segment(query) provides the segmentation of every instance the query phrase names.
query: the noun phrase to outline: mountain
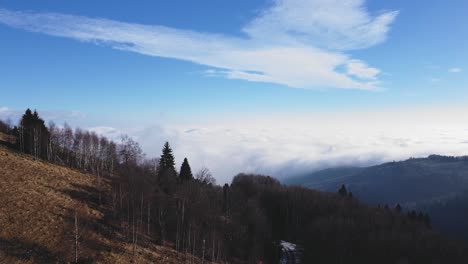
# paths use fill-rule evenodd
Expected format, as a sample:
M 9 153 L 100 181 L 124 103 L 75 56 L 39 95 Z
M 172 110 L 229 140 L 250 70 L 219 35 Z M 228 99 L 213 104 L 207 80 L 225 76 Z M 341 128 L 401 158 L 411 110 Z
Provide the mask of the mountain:
M 269 176 L 241 175 L 235 177 L 228 190 L 228 213 L 222 232 L 235 241 L 242 241 L 246 245 L 252 244 L 256 250 L 265 250 L 265 254 L 271 255 L 278 260 L 271 245 L 280 238 L 299 243 L 303 250 L 304 263 L 377 263 L 420 263 L 425 263 L 430 260 L 434 263 L 444 263 L 445 259 L 452 263 L 465 263 L 468 257 L 465 245 L 444 239 L 417 220 L 412 220 L 392 210 L 368 208 L 352 198 L 296 187 L 286 187 Z M 192 259 L 192 263 L 201 263 L 198 258 L 186 254 L 178 254 L 170 247 L 158 245 L 146 237 L 140 237 L 136 247 L 129 241 L 117 226 L 110 224 L 106 220 L 112 212 L 109 207 L 111 199 L 109 181 L 103 178 L 100 184 L 97 177 L 43 161 L 0 147 L 0 263 L 74 263 L 75 236 L 78 232 L 80 263 L 180 263 L 184 260 Z M 256 258 L 252 256 L 245 261 L 237 259 L 226 259 L 231 263 L 252 263 Z M 228 250 L 234 252 L 243 252 L 242 244 Z M 279 263 L 275 260 L 265 259 L 264 263 Z M 226 239 L 225 244 L 233 243 Z M 387 255 L 386 260 L 380 257 Z
M 105 179 L 97 189 L 97 177 L 89 174 L 84 174 L 74 170 L 35 159 L 29 156 L 19 154 L 4 148 L 0 146 L 0 263 L 57 263 L 72 262 L 74 257 L 75 241 L 75 227 L 78 227 L 78 255 L 87 257 L 81 258 L 80 263 L 91 263 L 95 261 L 101 263 L 165 263 L 180 263 L 176 252 L 170 248 L 158 246 L 153 243 L 141 242 L 133 255 L 133 245 L 127 242 L 117 230 L 103 221 L 107 216 L 109 209 L 105 202 L 99 206 L 99 197 L 103 201 L 108 200 L 109 183 Z M 77 225 L 75 225 L 75 212 L 77 212 Z M 141 240 L 146 241 L 142 236 Z
M 168 142 L 159 161 L 138 159 L 141 154 L 137 143 L 129 139 L 116 146 L 103 139 L 85 141 L 81 130 L 69 133 L 65 129 L 51 133 L 51 142 L 31 137 L 31 141 L 18 149 L 29 151 L 31 155 L 0 147 L 0 263 L 209 263 L 278 263 L 281 258 L 289 260 L 300 256 L 302 263 L 468 263 L 468 246 L 464 243 L 446 238 L 431 228 L 429 219 L 424 216 L 402 214 L 398 209 L 369 207 L 349 195 L 318 191 L 296 186 L 288 186 L 269 176 L 239 174 L 222 187 L 204 179 L 211 177 L 206 170 L 205 175 L 181 179 L 173 165 L 174 157 Z M 357 169 L 348 168 L 341 171 L 328 171 L 338 180 L 349 179 L 360 173 Z M 67 140 L 82 148 L 60 146 Z M 344 171 L 348 172 L 343 179 L 339 177 Z
M 354 167 L 339 167 L 335 168 L 330 168 L 322 170 L 312 173 L 289 178 L 287 178 L 282 182 L 289 185 L 301 185 L 305 187 L 322 190 L 329 191 L 333 191 L 337 190 L 336 183 L 340 183 L 346 181 L 347 178 L 352 176 L 362 171 L 364 168 Z
M 289 178 L 283 183 L 294 185 L 300 185 L 310 188 L 326 191 L 337 191 L 342 184 L 360 200 L 372 205 L 382 205 L 387 204 L 392 207 L 398 203 L 408 210 L 424 210 L 430 212 L 434 220 L 434 225 L 442 230 L 448 231 L 451 226 L 450 234 L 460 236 L 459 230 L 468 230 L 468 225 L 460 223 L 458 218 L 449 218 L 449 210 L 462 210 L 463 206 L 460 198 L 468 188 L 468 157 L 452 157 L 432 155 L 425 158 L 412 158 L 404 161 L 394 162 L 363 168 L 334 168 Z M 463 236 L 468 238 L 468 231 Z M 454 225 L 460 227 L 453 230 Z

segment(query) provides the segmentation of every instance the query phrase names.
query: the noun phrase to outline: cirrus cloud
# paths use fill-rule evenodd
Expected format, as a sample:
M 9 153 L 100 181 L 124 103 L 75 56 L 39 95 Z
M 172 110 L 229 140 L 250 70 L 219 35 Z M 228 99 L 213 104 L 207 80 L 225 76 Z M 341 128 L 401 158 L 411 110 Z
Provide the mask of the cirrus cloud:
M 246 34 L 242 37 L 182 30 L 158 25 L 146 25 L 55 13 L 40 13 L 0 9 L 0 23 L 13 27 L 35 32 L 87 42 L 102 44 L 116 49 L 134 52 L 150 56 L 169 58 L 188 61 L 209 67 L 212 75 L 233 79 L 279 84 L 295 88 L 334 88 L 372 90 L 380 89 L 377 78 L 380 70 L 369 66 L 364 62 L 352 58 L 346 51 L 354 49 L 367 48 L 380 43 L 385 40 L 391 24 L 397 16 L 397 11 L 386 12 L 374 17 L 365 9 L 363 0 L 275 0 L 270 7 L 264 10 L 241 30 Z M 343 67 L 348 67 L 346 72 L 339 71 Z

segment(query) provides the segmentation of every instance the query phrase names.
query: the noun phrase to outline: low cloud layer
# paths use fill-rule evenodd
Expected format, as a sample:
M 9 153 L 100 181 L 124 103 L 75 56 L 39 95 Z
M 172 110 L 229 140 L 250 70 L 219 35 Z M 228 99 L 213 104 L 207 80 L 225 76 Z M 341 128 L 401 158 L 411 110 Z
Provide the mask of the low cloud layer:
M 468 154 L 468 119 L 466 107 L 432 107 L 424 109 L 405 109 L 383 112 L 373 112 L 299 115 L 289 116 L 246 116 L 228 119 L 214 119 L 192 122 L 183 121 L 168 123 L 141 123 L 139 127 L 132 127 L 127 124 L 108 124 L 96 127 L 89 126 L 80 118 L 68 119 L 73 127 L 78 121 L 83 128 L 91 130 L 117 141 L 122 134 L 128 134 L 136 139 L 142 146 L 148 157 L 159 157 L 164 142 L 169 141 L 173 147 L 178 167 L 181 163 L 184 157 L 188 158 L 194 171 L 207 166 L 220 183 L 230 182 L 233 176 L 241 172 L 266 174 L 282 178 L 329 167 L 344 166 L 367 166 L 395 160 L 402 160 L 411 157 L 423 157 L 431 154 L 454 155 L 459 156 Z M 63 116 L 56 113 L 65 113 L 69 118 L 73 113 L 58 111 L 45 111 L 40 113 L 47 121 L 52 120 L 59 124 Z M 19 112 L 0 106 L 0 119 L 10 118 L 16 122 Z
M 131 133 L 142 145 L 149 156 L 159 156 L 163 144 L 167 139 L 173 147 L 179 166 L 184 157 L 188 158 L 194 170 L 207 167 L 213 172 L 219 183 L 229 182 L 236 173 L 243 172 L 267 174 L 280 178 L 330 167 L 350 165 L 351 166 L 367 166 L 395 160 L 402 160 L 411 157 L 423 157 L 431 154 L 454 155 L 468 155 L 468 119 L 461 113 L 466 113 L 466 109 L 426 109 L 417 111 L 399 111 L 380 113 L 343 113 L 339 115 L 314 115 L 297 117 L 263 117 L 253 118 L 246 117 L 236 120 L 213 121 L 196 124 L 172 125 L 148 125 Z
M 0 23 L 29 31 L 106 45 L 116 49 L 134 52 L 150 56 L 170 58 L 188 61 L 209 67 L 208 75 L 249 81 L 273 83 L 296 88 L 333 88 L 375 90 L 380 89 L 378 77 L 380 70 L 349 56 L 345 51 L 371 47 L 384 41 L 392 23 L 397 15 L 397 11 L 384 12 L 375 17 L 367 11 L 362 0 L 349 0 L 345 1 L 331 0 L 274 0 L 270 6 L 261 12 L 240 30 L 244 33 L 244 37 L 235 37 L 224 34 L 214 34 L 184 30 L 156 25 L 145 25 L 95 18 L 54 13 L 40 13 L 0 9 Z

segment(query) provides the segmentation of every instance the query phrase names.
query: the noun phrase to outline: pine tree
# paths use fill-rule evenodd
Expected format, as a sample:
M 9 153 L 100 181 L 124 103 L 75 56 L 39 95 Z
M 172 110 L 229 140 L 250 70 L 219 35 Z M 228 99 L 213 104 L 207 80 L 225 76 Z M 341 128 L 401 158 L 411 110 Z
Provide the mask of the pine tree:
M 177 178 L 177 174 L 175 168 L 175 159 L 173 155 L 172 150 L 168 142 L 166 142 L 163 148 L 161 157 L 159 163 L 158 173 L 158 177 L 160 185 L 166 193 L 170 193 L 173 191 Z
M 34 113 L 29 109 L 27 109 L 20 122 L 17 133 L 18 133 L 18 138 L 19 148 L 22 152 L 33 155 L 37 158 L 47 159 L 47 147 L 49 139 L 49 132 L 45 124 L 44 120 L 40 118 L 36 110 Z
M 189 181 L 193 179 L 193 176 L 190 165 L 189 164 L 187 158 L 185 158 L 181 166 L 179 177 L 182 182 L 187 181 Z
M 348 194 L 347 190 L 344 184 L 343 184 L 339 190 L 338 193 L 342 196 L 347 196 Z
M 163 148 L 161 157 L 159 163 L 159 168 L 160 172 L 164 172 L 168 170 L 171 170 L 175 172 L 175 159 L 173 155 L 172 150 L 168 142 L 166 142 Z
M 401 205 L 398 203 L 395 208 L 395 210 L 399 213 L 401 213 L 402 209 Z
M 431 228 L 431 221 L 430 217 L 428 213 L 427 213 L 425 214 L 424 215 L 424 221 L 425 225 L 429 228 Z
M 223 211 L 226 215 L 228 213 L 229 207 L 229 188 L 230 188 L 228 184 L 226 183 L 223 187 Z

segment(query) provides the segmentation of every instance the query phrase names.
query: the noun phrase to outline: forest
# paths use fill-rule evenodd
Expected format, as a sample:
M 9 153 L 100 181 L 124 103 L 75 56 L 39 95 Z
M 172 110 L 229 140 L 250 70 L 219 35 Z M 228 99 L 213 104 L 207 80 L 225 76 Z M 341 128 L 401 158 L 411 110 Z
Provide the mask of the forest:
M 283 185 L 274 177 L 241 173 L 233 177 L 232 183 L 219 186 L 207 167 L 193 173 L 188 159 L 184 158 L 180 168 L 175 167 L 176 159 L 168 142 L 162 147 L 161 156 L 157 158 L 147 158 L 137 141 L 128 136 L 122 136 L 119 142 L 115 142 L 101 135 L 65 124 L 60 126 L 53 123 L 46 124 L 36 111 L 28 109 L 16 125 L 6 122 L 0 122 L 0 132 L 16 139 L 11 142 L 4 143 L 10 147 L 39 159 L 95 175 L 98 189 L 101 181 L 111 181 L 112 190 L 100 193 L 95 198 L 98 205 L 108 209 L 103 223 L 88 223 L 85 227 L 97 229 L 101 232 L 120 233 L 137 248 L 140 243 L 156 243 L 172 247 L 183 255 L 194 255 L 207 262 L 226 263 L 278 263 L 281 253 L 277 244 L 283 240 L 300 245 L 303 249 L 303 263 L 468 263 L 468 248 L 465 244 L 445 238 L 432 230 L 430 220 L 424 215 L 403 213 L 399 205 L 372 207 L 359 202 L 344 186 L 335 192 L 322 192 L 302 187 Z M 78 256 L 76 263 L 93 262 L 86 256 Z M 184 262 L 191 263 L 190 257 Z M 81 214 L 78 208 L 75 213 Z

